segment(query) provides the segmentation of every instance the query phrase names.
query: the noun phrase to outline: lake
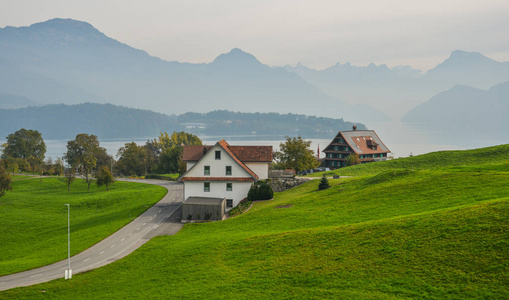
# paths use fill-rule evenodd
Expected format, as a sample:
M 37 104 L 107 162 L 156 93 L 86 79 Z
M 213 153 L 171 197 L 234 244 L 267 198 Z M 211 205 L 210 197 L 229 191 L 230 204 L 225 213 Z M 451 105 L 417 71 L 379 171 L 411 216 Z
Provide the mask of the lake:
M 381 126 L 375 130 L 381 139 L 392 152 L 395 157 L 405 157 L 411 154 L 415 155 L 442 150 L 459 150 L 469 148 L 464 146 L 438 144 L 430 142 L 426 137 L 413 131 L 409 128 L 401 127 L 396 131 L 392 130 L 390 126 L 387 127 Z M 284 141 L 284 138 L 271 136 L 231 136 L 227 137 L 213 136 L 200 136 L 204 144 L 213 145 L 219 140 L 223 138 L 231 145 L 265 145 L 272 146 L 275 151 L 279 149 L 280 143 Z M 134 142 L 140 145 L 145 144 L 147 140 L 154 139 L 154 137 L 148 137 L 146 138 L 140 138 L 104 139 L 100 139 L 100 145 L 106 149 L 109 154 L 115 157 L 119 149 L 125 145 L 125 143 Z M 50 157 L 54 159 L 57 157 L 62 157 L 66 150 L 67 140 L 45 140 L 47 149 L 46 158 Z M 316 153 L 318 146 L 321 152 L 335 136 L 331 136 L 330 139 L 306 139 L 311 141 L 311 149 Z M 320 157 L 325 156 L 322 151 Z M 3 139 L 0 143 L 6 143 Z
M 448 139 L 448 135 L 438 132 L 426 132 L 420 129 L 401 122 L 389 122 L 368 127 L 375 130 L 375 131 L 384 143 L 391 151 L 396 158 L 422 154 L 442 150 L 460 150 L 477 148 L 491 146 L 501 144 L 500 136 L 492 137 L 488 135 L 484 135 L 485 139 L 480 142 L 478 139 L 460 140 L 454 140 L 454 136 Z M 224 138 L 230 145 L 267 145 L 272 146 L 275 151 L 279 149 L 279 144 L 285 140 L 280 136 L 266 136 L 254 135 L 232 136 L 199 136 L 204 144 L 213 145 L 219 140 Z M 100 139 L 100 145 L 105 148 L 110 155 L 116 156 L 118 149 L 126 143 L 133 142 L 142 145 L 148 140 L 154 139 L 156 137 L 148 137 L 145 138 Z M 50 157 L 54 159 L 57 157 L 62 157 L 66 149 L 67 140 L 45 140 L 47 148 L 46 158 Z M 327 146 L 334 137 L 332 134 L 328 139 L 306 139 L 311 141 L 311 149 L 316 152 L 319 145 L 321 151 Z M 324 157 L 324 153 L 320 153 L 320 157 Z M 6 140 L 0 140 L 1 145 Z M 450 141 L 448 144 L 442 141 Z

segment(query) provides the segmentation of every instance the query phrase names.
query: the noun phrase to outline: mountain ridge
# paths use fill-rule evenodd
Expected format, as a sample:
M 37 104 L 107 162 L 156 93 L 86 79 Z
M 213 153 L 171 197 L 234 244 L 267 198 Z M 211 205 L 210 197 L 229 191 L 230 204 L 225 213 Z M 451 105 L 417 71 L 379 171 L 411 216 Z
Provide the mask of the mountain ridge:
M 409 66 L 402 66 L 390 68 L 383 64 L 378 66 L 372 63 L 366 66 L 354 66 L 349 63 L 342 64 L 338 63 L 331 67 L 321 70 L 317 70 L 298 64 L 294 67 L 288 66 L 281 67 L 291 72 L 294 72 L 326 93 L 331 96 L 340 98 L 351 104 L 358 103 L 369 105 L 393 117 L 398 119 L 419 104 L 424 102 L 438 93 L 449 89 L 458 84 L 469 85 L 477 88 L 486 89 L 492 86 L 509 80 L 509 62 L 498 62 L 479 53 L 460 50 L 454 50 L 448 58 L 431 69 L 424 73 Z
M 218 110 L 205 113 L 186 113 L 178 115 L 168 115 L 147 110 L 136 109 L 110 104 L 84 103 L 71 105 L 61 104 L 53 104 L 13 109 L 0 109 L 0 140 L 21 128 L 34 129 L 40 131 L 45 139 L 69 139 L 80 133 L 87 133 L 94 134 L 103 139 L 122 138 L 153 138 L 158 136 L 160 132 L 168 132 L 185 130 L 191 133 L 210 136 L 216 135 L 227 136 L 243 136 L 255 138 L 259 135 L 280 138 L 297 133 L 306 138 L 315 138 L 319 137 L 330 138 L 339 130 L 348 130 L 354 125 L 361 129 L 367 129 L 364 124 L 345 121 L 341 119 L 326 118 L 306 115 L 270 113 L 246 113 Z M 204 128 L 196 128 L 187 124 L 202 123 Z
M 8 46 L 0 49 L 0 92 L 26 97 L 42 104 L 94 102 L 112 104 L 176 114 L 187 112 L 191 104 L 199 113 L 218 109 L 269 112 L 273 111 L 312 114 L 330 117 L 340 117 L 372 124 L 387 121 L 389 116 L 398 119 L 417 105 L 440 92 L 460 84 L 486 89 L 498 83 L 509 80 L 509 63 L 502 63 L 488 58 L 479 53 L 456 50 L 444 61 L 425 73 L 408 66 L 391 67 L 371 63 L 366 66 L 354 66 L 348 62 L 343 64 L 338 63 L 323 70 L 317 70 L 301 65 L 280 67 L 263 64 L 253 55 L 236 48 L 221 54 L 209 63 L 195 64 L 163 60 L 106 36 L 89 23 L 70 19 L 54 19 L 22 27 L 8 27 L 0 29 L 0 43 Z M 7 39 L 6 28 L 11 32 L 16 32 L 16 38 Z M 27 33 L 33 34 L 37 39 L 27 37 Z M 43 36 L 37 35 L 39 31 L 46 32 Z M 86 38 L 93 35 L 92 41 Z
M 509 139 L 509 134 L 507 131 L 507 117 L 509 114 L 509 81 L 495 85 L 488 89 L 481 89 L 465 85 L 457 85 L 432 97 L 427 101 L 417 106 L 402 117 L 402 121 L 427 131 L 443 139 L 469 141 L 475 136 L 477 140 L 483 140 L 488 137 L 502 140 Z
M 0 28 L 0 43 L 9 45 L 0 50 L 0 60 L 8 61 L 16 71 L 16 76 L 0 71 L 0 91 L 29 98 L 42 104 L 94 102 L 107 103 L 174 114 L 184 113 L 192 107 L 199 113 L 219 109 L 243 111 L 246 107 L 253 111 L 268 112 L 274 111 L 311 114 L 355 120 L 386 120 L 383 114 L 367 106 L 360 110 L 338 98 L 329 96 L 294 73 L 268 66 L 260 62 L 256 57 L 237 48 L 217 56 L 215 60 L 206 64 L 194 64 L 165 61 L 108 37 L 88 23 L 69 19 L 54 19 L 26 27 L 8 29 L 18 35 L 14 38 Z M 50 81 L 52 83 L 40 86 L 32 82 Z M 88 39 L 87 31 L 91 31 L 92 39 Z M 323 106 L 330 107 L 334 109 L 323 110 Z M 80 34 L 72 35 L 77 30 Z

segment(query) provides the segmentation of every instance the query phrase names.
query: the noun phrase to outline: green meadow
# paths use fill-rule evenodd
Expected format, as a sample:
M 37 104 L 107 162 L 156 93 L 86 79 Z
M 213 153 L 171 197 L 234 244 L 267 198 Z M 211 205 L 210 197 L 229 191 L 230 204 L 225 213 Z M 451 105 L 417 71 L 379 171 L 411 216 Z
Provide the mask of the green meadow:
M 162 199 L 166 193 L 166 189 L 162 187 L 136 183 L 124 182 L 117 182 L 110 186 L 110 191 L 92 184 L 90 193 L 87 190 L 87 186 L 84 180 L 78 179 L 71 185 L 71 191 L 68 193 L 66 184 L 55 177 L 34 178 L 23 176 L 16 176 L 12 183 L 13 190 L 0 198 L 0 276 L 46 265 L 67 258 L 67 208 L 64 204 L 70 204 L 72 246 L 70 251 L 72 255 L 79 253 L 100 241 L 122 227 L 155 203 Z
M 447 151 L 391 161 L 350 167 L 341 170 L 341 174 L 355 174 L 359 176 L 332 180 L 330 189 L 318 191 L 318 179 L 274 196 L 274 200 L 256 203 L 244 214 L 219 222 L 188 224 L 176 235 L 156 237 L 125 258 L 99 269 L 76 275 L 69 281 L 61 279 L 37 285 L 0 292 L 0 298 L 115 299 L 273 299 L 509 299 L 509 145 L 466 151 Z
M 500 166 L 504 170 L 508 170 L 509 158 L 509 145 L 501 145 L 485 148 L 460 151 L 440 151 L 412 157 L 408 158 L 400 158 L 381 162 L 358 165 L 327 172 L 310 174 L 306 177 L 317 177 L 324 173 L 328 175 L 336 174 L 343 175 L 368 175 L 380 172 L 398 169 L 415 170 L 427 170 L 431 169 L 435 170 L 444 169 L 468 169 L 469 167 L 476 168 L 481 167 L 487 170 L 491 170 L 493 165 Z

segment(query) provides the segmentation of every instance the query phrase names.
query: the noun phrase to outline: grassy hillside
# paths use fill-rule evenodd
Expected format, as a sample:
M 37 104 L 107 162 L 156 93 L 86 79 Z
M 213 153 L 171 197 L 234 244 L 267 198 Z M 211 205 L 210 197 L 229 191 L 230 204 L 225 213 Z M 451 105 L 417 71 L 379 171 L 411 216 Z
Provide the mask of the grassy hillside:
M 166 193 L 166 189 L 162 187 L 135 183 L 117 182 L 111 186 L 108 193 L 104 187 L 91 186 L 91 191 L 87 193 L 87 186 L 84 180 L 76 180 L 71 186 L 71 191 L 67 193 L 67 186 L 57 178 L 32 178 L 18 175 L 12 183 L 13 190 L 0 199 L 0 275 L 13 273 L 49 264 L 67 258 L 67 207 L 63 204 L 70 203 L 71 215 L 72 254 L 77 254 L 103 239 L 126 224 L 162 198 Z
M 461 169 L 467 169 L 474 170 L 480 167 L 484 170 L 492 169 L 493 165 L 499 165 L 504 170 L 509 170 L 508 164 L 509 162 L 509 144 L 501 145 L 478 149 L 459 151 L 440 151 L 412 157 L 395 159 L 381 162 L 363 164 L 339 169 L 325 173 L 329 174 L 352 175 L 367 175 L 385 171 L 400 169 L 421 170 L 452 169 L 450 168 Z M 322 175 L 318 173 L 313 174 L 309 174 L 308 177 L 316 177 Z
M 313 181 L 275 196 L 274 200 L 255 204 L 247 213 L 225 221 L 205 224 L 188 224 L 175 236 L 157 237 L 124 259 L 97 270 L 77 275 L 70 281 L 59 280 L 34 286 L 0 292 L 0 298 L 49 297 L 70 299 L 115 298 L 244 299 L 293 298 L 310 299 L 333 298 L 360 299 L 461 299 L 470 298 L 501 299 L 509 296 L 509 175 L 504 158 L 494 158 L 483 164 L 478 164 L 475 169 L 447 169 L 447 158 L 439 168 L 411 170 L 395 169 L 368 175 L 331 181 L 332 188 L 317 192 L 318 181 Z

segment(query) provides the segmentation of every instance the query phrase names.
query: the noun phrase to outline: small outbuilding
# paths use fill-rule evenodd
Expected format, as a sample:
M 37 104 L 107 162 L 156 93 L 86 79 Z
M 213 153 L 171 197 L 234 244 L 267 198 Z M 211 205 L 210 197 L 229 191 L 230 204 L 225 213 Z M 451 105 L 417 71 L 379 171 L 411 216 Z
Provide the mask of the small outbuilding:
M 195 221 L 214 221 L 221 220 L 224 218 L 226 206 L 226 198 L 197 197 L 188 197 L 182 205 L 182 222 Z

